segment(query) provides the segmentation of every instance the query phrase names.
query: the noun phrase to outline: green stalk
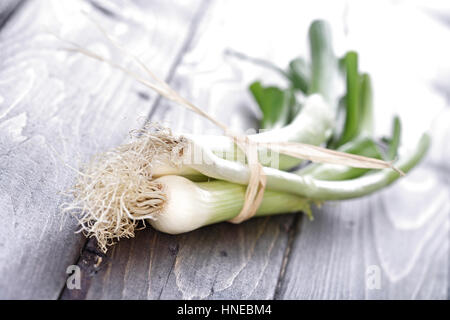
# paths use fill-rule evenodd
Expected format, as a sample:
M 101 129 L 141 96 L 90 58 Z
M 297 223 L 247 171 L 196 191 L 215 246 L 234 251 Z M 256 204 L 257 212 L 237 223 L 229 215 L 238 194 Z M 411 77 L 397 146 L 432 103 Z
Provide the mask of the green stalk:
M 353 198 L 368 194 L 380 189 L 388 185 L 400 177 L 399 173 L 391 169 L 384 169 L 372 174 L 351 180 L 339 181 L 327 181 L 315 179 L 307 176 L 305 177 L 275 169 L 264 167 L 263 170 L 267 180 L 267 188 L 273 190 L 296 194 L 303 197 L 316 200 L 336 200 Z M 207 176 L 240 184 L 247 185 L 250 177 L 250 171 L 248 167 L 242 164 L 230 162 L 225 163 L 222 159 L 212 159 L 210 154 L 205 153 L 204 163 L 200 165 L 192 165 L 192 168 L 201 172 Z M 420 161 L 425 154 L 429 146 L 430 140 L 428 135 L 424 133 L 415 151 L 410 155 L 405 157 L 395 164 L 397 168 L 406 173 Z
M 323 180 L 343 180 L 356 178 L 368 172 L 371 169 L 356 168 L 340 165 L 324 164 L 314 163 L 293 172 L 301 176 L 309 176 L 316 179 Z M 337 149 L 339 151 L 378 159 L 382 159 L 383 157 L 381 152 L 377 145 L 373 141 L 373 140 L 367 137 L 361 137 L 351 141 Z
M 287 73 L 283 73 L 288 77 L 294 88 L 299 90 L 304 93 L 307 93 L 309 89 L 310 77 L 310 67 L 304 59 L 299 57 L 291 61 L 289 64 Z
M 281 128 L 285 126 L 290 122 L 291 110 L 295 103 L 294 94 L 292 90 L 282 90 L 276 87 L 263 87 L 258 80 L 250 85 L 249 89 L 260 108 L 263 114 L 263 116 L 260 122 L 260 128 L 267 129 Z
M 273 181 L 273 183 L 268 183 L 273 190 L 282 190 L 289 192 L 288 190 L 304 197 L 317 200 L 340 200 L 364 196 L 381 189 L 389 185 L 400 177 L 399 173 L 390 169 L 384 169 L 371 174 L 350 180 L 338 181 L 325 181 L 307 178 L 301 179 L 296 179 L 286 176 L 284 180 Z M 426 153 L 430 144 L 430 138 L 428 134 L 424 134 L 420 140 L 416 149 L 413 153 L 400 159 L 395 165 L 401 170 L 406 173 L 419 163 Z
M 383 159 L 383 154 L 374 141 L 370 138 L 373 134 L 373 115 L 372 90 L 370 77 L 367 73 L 360 76 L 360 113 L 359 136 L 341 146 L 336 150 L 353 154 L 375 158 L 379 159 Z M 339 180 L 352 179 L 361 176 L 371 170 L 325 164 L 312 164 L 302 169 L 295 172 L 300 175 L 309 175 L 317 179 L 326 180 Z M 344 96 L 344 103 L 348 112 L 352 112 L 348 105 Z M 330 146 L 339 145 L 339 139 L 337 139 L 330 144 Z
M 360 134 L 371 137 L 373 134 L 373 97 L 371 80 L 370 76 L 366 73 L 365 73 L 360 76 L 360 106 L 361 104 L 360 113 Z
M 360 88 L 360 78 L 358 72 L 358 57 L 356 52 L 348 52 L 345 57 L 346 71 L 347 92 L 345 102 L 346 100 L 346 117 L 344 129 L 338 145 L 342 145 L 348 142 L 354 138 L 359 134 L 360 116 L 359 108 L 360 104 L 359 92 Z
M 239 214 L 245 202 L 246 186 L 239 185 L 224 181 L 213 181 L 201 183 L 195 183 L 185 178 L 178 176 L 165 176 L 154 180 L 153 184 L 159 186 L 154 195 L 157 199 L 165 198 L 164 202 L 158 202 L 158 213 L 149 222 L 155 229 L 172 234 L 177 234 L 191 231 L 206 225 L 230 220 Z M 256 212 L 256 216 L 272 215 L 291 212 L 303 211 L 310 214 L 309 200 L 290 194 L 266 190 L 262 202 Z M 152 194 L 146 197 L 151 198 Z
M 319 93 L 323 96 L 325 100 L 333 106 L 335 105 L 333 91 L 334 93 L 333 83 L 337 69 L 337 61 L 333 52 L 331 36 L 331 28 L 325 21 L 317 20 L 312 23 L 309 30 L 309 31 L 311 66 L 311 82 L 309 88 L 309 94 Z
M 207 224 L 211 224 L 232 219 L 239 214 L 244 204 L 246 191 L 246 186 L 234 184 L 229 182 L 216 180 L 214 181 L 197 183 L 197 186 L 207 193 L 207 196 L 202 197 L 200 201 L 204 202 L 199 206 L 207 206 L 211 213 L 211 219 L 207 221 Z M 285 213 L 303 211 L 309 213 L 309 200 L 294 195 L 282 192 L 278 192 L 270 190 L 266 190 L 261 204 L 256 212 L 255 216 L 264 216 Z
M 390 139 L 387 154 L 387 159 L 389 160 L 393 160 L 397 157 L 398 148 L 400 144 L 401 128 L 401 124 L 400 119 L 397 115 L 394 119 L 392 131 L 392 135 Z
M 150 221 L 153 227 L 167 233 L 176 234 L 190 231 L 206 225 L 229 220 L 238 215 L 245 201 L 246 185 L 241 185 L 226 181 L 215 181 L 195 183 L 183 177 L 169 175 L 156 179 L 152 183 L 159 186 L 154 195 L 159 199 L 167 199 L 159 205 L 158 215 Z M 322 201 L 347 199 L 366 195 L 385 187 L 397 179 L 400 174 L 390 169 L 384 170 L 352 180 L 338 181 L 324 181 L 303 177 L 280 171 L 274 175 L 271 169 L 266 167 L 267 185 L 262 202 L 256 212 L 256 216 L 271 215 L 290 212 L 303 211 L 310 214 L 309 202 L 316 200 Z M 428 149 L 430 141 L 428 135 L 424 134 L 415 152 L 399 161 L 396 165 L 406 173 L 415 166 L 422 158 Z
M 263 143 L 264 142 L 299 142 L 314 145 L 320 145 L 330 137 L 334 118 L 332 108 L 325 102 L 321 96 L 313 95 L 307 98 L 301 111 L 295 119 L 288 125 L 284 127 L 267 131 L 249 136 L 252 141 Z M 245 158 L 242 152 L 229 137 L 213 135 L 203 135 L 185 134 L 185 136 L 211 151 L 220 158 L 234 161 Z M 259 159 L 262 165 L 267 166 L 274 166 L 283 170 L 291 168 L 299 164 L 302 160 L 288 156 L 276 154 L 264 148 L 260 148 L 259 155 Z M 279 160 L 275 164 L 270 161 L 273 159 Z

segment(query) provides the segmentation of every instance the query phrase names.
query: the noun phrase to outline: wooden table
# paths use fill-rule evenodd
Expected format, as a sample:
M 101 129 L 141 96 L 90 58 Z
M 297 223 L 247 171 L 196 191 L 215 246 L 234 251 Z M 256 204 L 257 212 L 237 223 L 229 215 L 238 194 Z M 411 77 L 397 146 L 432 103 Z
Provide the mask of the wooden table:
M 277 78 L 270 72 L 235 59 L 224 53 L 230 48 L 283 63 L 301 53 L 309 20 L 302 19 L 302 12 L 309 12 L 305 5 L 270 1 L 257 6 L 253 3 L 190 0 L 80 1 L 41 0 L 27 1 L 7 0 L 0 5 L 0 216 L 0 298 L 91 299 L 284 299 L 447 299 L 449 292 L 449 258 L 450 168 L 448 157 L 450 151 L 449 108 L 442 110 L 432 129 L 434 144 L 425 162 L 399 183 L 374 195 L 355 200 L 330 203 L 315 211 L 315 221 L 309 221 L 301 214 L 253 219 L 240 225 L 222 223 L 178 236 L 163 234 L 149 228 L 139 232 L 134 239 L 121 241 L 105 255 L 98 251 L 94 242 L 76 233 L 76 221 L 59 210 L 65 198 L 61 193 L 73 183 L 76 173 L 73 169 L 92 155 L 126 141 L 127 133 L 148 118 L 188 132 L 220 132 L 197 116 L 167 102 L 123 74 L 82 56 L 62 50 L 63 45 L 45 31 L 51 30 L 129 65 L 117 50 L 112 50 L 92 24 L 79 13 L 80 6 L 129 48 L 137 53 L 162 77 L 189 99 L 235 128 L 257 127 L 257 111 L 246 91 L 248 83 L 258 77 Z M 81 290 L 66 288 L 67 269 L 71 264 L 81 267 Z M 448 82 L 433 82 L 438 94 L 448 98 Z M 347 12 L 346 4 L 339 2 L 335 9 Z M 369 284 L 374 274 L 380 281 L 379 286 Z

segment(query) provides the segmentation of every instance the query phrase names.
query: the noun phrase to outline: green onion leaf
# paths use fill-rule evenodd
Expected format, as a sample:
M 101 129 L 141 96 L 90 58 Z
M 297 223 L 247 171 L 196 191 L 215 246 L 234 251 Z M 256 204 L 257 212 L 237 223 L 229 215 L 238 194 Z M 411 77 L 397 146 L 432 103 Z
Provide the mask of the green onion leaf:
M 260 124 L 260 128 L 265 129 L 281 128 L 282 127 L 289 123 L 292 108 L 295 104 L 295 98 L 292 90 L 290 89 L 283 90 L 279 88 L 271 86 L 272 87 L 263 87 L 260 82 L 256 81 L 250 85 L 249 89 L 260 108 L 263 114 Z
M 400 144 L 401 130 L 401 124 L 400 119 L 397 115 L 394 119 L 392 129 L 392 135 L 389 141 L 387 153 L 386 160 L 394 160 L 397 156 L 398 152 L 398 148 Z
M 334 74 L 337 68 L 337 61 L 334 55 L 332 45 L 331 28 L 327 22 L 320 20 L 316 20 L 311 25 L 309 31 L 311 65 L 311 76 L 310 85 L 308 91 L 309 94 L 318 93 L 322 95 L 327 102 L 331 103 L 333 90 L 332 86 Z
M 354 138 L 359 135 L 360 113 L 359 111 L 360 103 L 359 93 L 360 89 L 360 77 L 358 73 L 358 57 L 356 52 L 348 52 L 345 57 L 346 63 L 346 80 L 347 84 L 346 105 L 346 117 L 344 129 L 338 145 L 342 145 L 350 141 Z
M 360 75 L 360 113 L 361 111 L 360 118 L 360 133 L 369 136 L 373 136 L 373 108 L 372 89 L 371 80 L 369 74 L 363 73 L 365 74 Z
M 289 64 L 288 69 L 286 75 L 292 84 L 293 88 L 297 89 L 303 92 L 303 93 L 307 93 L 310 80 L 310 67 L 304 59 L 299 57 L 293 60 Z

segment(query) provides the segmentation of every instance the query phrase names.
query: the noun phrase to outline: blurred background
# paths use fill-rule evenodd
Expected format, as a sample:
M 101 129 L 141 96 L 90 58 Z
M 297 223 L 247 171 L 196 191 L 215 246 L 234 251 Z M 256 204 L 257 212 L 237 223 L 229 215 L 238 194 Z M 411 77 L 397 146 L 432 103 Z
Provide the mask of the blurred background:
M 0 298 L 56 298 L 231 299 L 447 299 L 449 294 L 449 261 L 450 165 L 447 157 L 450 153 L 450 8 L 449 1 L 350 1 L 291 1 L 109 0 L 1 0 L 0 5 L 0 215 Z M 375 130 L 377 135 L 390 135 L 392 116 L 401 115 L 403 128 L 402 150 L 412 146 L 424 130 L 431 130 L 433 147 L 422 165 L 392 187 L 364 199 L 329 204 L 315 211 L 316 219 L 312 222 L 300 217 L 284 216 L 268 219 L 256 219 L 238 226 L 222 224 L 176 237 L 146 230 L 135 239 L 121 242 L 106 256 L 97 251 L 92 242 L 75 233 L 77 221 L 60 213 L 61 194 L 73 181 L 75 174 L 68 166 L 75 167 L 95 153 L 122 143 L 130 130 L 140 126 L 147 119 L 160 122 L 178 131 L 216 133 L 221 132 L 189 111 L 171 104 L 124 75 L 97 62 L 67 51 L 51 32 L 131 67 L 130 61 L 108 43 L 83 12 L 89 15 L 188 99 L 238 130 L 256 129 L 260 113 L 248 92 L 248 85 L 259 78 L 266 85 L 282 85 L 284 80 L 271 71 L 238 59 L 228 52 L 234 51 L 270 61 L 283 68 L 296 56 L 307 56 L 307 29 L 314 19 L 325 19 L 331 24 L 335 51 L 339 57 L 350 49 L 359 52 L 360 70 L 372 76 L 374 92 Z M 82 269 L 82 290 L 70 290 L 66 288 L 67 268 L 76 264 Z M 373 290 L 367 286 L 367 273 L 371 266 L 380 271 L 381 287 Z

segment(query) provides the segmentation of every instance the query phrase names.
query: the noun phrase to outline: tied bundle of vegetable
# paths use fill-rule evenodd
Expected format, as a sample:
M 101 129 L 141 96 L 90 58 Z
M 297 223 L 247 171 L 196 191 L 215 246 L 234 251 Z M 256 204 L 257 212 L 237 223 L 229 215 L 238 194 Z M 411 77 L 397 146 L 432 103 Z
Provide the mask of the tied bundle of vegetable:
M 265 87 L 259 82 L 252 83 L 250 90 L 263 113 L 261 127 L 270 131 L 247 136 L 231 133 L 227 127 L 183 98 L 166 83 L 160 80 L 133 55 L 133 60 L 148 74 L 153 82 L 72 42 L 70 49 L 106 63 L 121 70 L 165 97 L 201 115 L 226 131 L 225 136 L 207 136 L 188 134 L 173 134 L 170 129 L 150 124 L 132 132 L 132 141 L 95 157 L 82 168 L 72 192 L 73 200 L 65 205 L 64 210 L 75 213 L 86 236 L 95 237 L 101 249 L 106 252 L 108 246 L 123 237 L 133 237 L 138 224 L 147 221 L 156 229 L 173 234 L 187 232 L 206 225 L 223 221 L 239 223 L 251 217 L 301 211 L 311 215 L 310 204 L 314 202 L 345 199 L 363 196 L 387 186 L 418 163 L 425 154 L 429 144 L 429 137 L 425 133 L 414 152 L 395 162 L 395 167 L 390 163 L 396 159 L 400 136 L 400 123 L 397 117 L 394 123 L 394 135 L 386 141 L 386 151 L 382 150 L 372 137 L 372 95 L 369 75 L 358 73 L 356 52 L 348 52 L 343 59 L 337 59 L 333 53 L 329 25 L 322 21 L 315 21 L 309 29 L 310 61 L 298 58 L 291 62 L 287 70 L 273 67 L 285 76 L 289 84 L 289 88 Z M 334 89 L 339 81 L 345 82 L 346 92 L 341 99 Z M 119 49 L 126 51 L 113 40 L 98 26 L 108 39 Z M 305 97 L 300 105 L 295 99 L 298 95 Z M 337 124 L 339 118 L 345 118 L 341 129 Z M 326 142 L 328 149 L 318 147 Z M 312 162 L 305 165 L 304 159 Z M 302 164 L 300 169 L 292 170 Z

